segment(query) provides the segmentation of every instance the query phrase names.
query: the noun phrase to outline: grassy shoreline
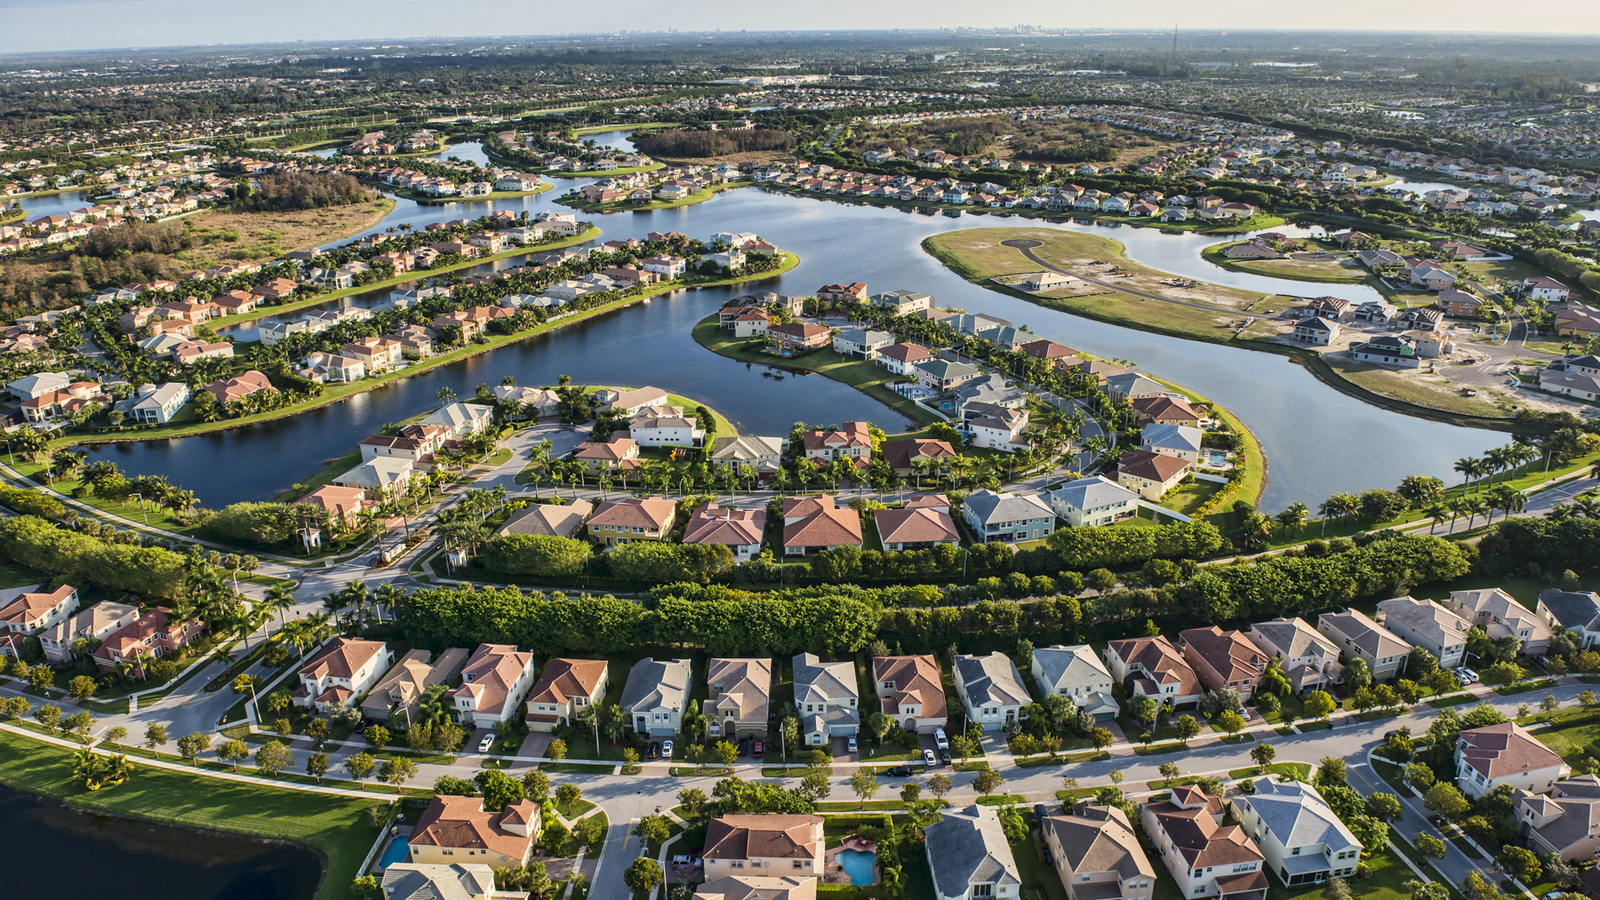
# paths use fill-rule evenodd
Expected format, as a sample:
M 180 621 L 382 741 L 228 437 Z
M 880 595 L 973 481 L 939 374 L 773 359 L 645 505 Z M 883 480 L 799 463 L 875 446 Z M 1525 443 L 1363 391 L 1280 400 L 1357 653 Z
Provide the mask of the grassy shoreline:
M 414 365 L 391 372 L 380 378 L 332 386 L 319 397 L 263 414 L 208 423 L 196 423 L 105 435 L 74 435 L 52 441 L 52 448 L 65 445 L 160 440 L 233 429 L 300 414 L 451 363 L 492 351 L 508 344 L 534 337 L 556 329 L 643 302 L 657 295 L 676 290 L 730 285 L 763 280 L 784 274 L 799 264 L 799 258 L 785 251 L 785 262 L 773 271 L 689 284 L 668 283 L 655 286 L 643 293 L 627 297 L 511 335 L 494 335 L 484 344 L 473 344 L 431 357 Z
M 1010 295 L 1044 308 L 1117 326 L 1189 340 L 1193 340 L 1284 356 L 1308 369 L 1315 377 L 1342 393 L 1369 404 L 1416 417 L 1462 426 L 1501 431 L 1513 431 L 1515 423 L 1512 419 L 1456 413 L 1413 403 L 1373 391 L 1345 378 L 1318 353 L 1281 344 L 1250 338 L 1234 338 L 1231 331 L 1220 334 L 1201 329 L 1162 326 L 1097 305 L 1037 296 L 993 281 L 964 260 L 932 243 L 935 236 L 922 240 L 922 249 L 960 277 L 986 289 Z
M 625 202 L 599 203 L 561 198 L 553 202 L 582 212 L 593 213 L 641 212 L 675 208 L 693 205 L 707 201 L 722 191 L 753 186 L 746 181 L 714 185 L 707 189 L 677 200 L 653 200 L 647 204 L 633 205 Z
M 1375 280 L 1364 274 L 1355 273 L 1346 275 L 1332 274 L 1320 275 L 1314 272 L 1267 270 L 1250 267 L 1249 262 L 1280 262 L 1284 260 L 1248 260 L 1242 261 L 1229 259 L 1221 255 L 1225 249 L 1241 242 L 1214 245 L 1204 248 L 1201 254 L 1203 260 L 1220 268 L 1245 274 L 1279 278 L 1311 284 L 1371 284 L 1376 288 Z

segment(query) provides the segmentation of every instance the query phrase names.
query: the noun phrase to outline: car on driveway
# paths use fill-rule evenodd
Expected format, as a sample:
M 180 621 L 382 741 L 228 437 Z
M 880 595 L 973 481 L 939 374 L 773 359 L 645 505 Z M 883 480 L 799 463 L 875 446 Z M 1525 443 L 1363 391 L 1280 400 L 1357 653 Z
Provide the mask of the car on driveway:
M 664 740 L 661 745 L 661 755 L 662 759 L 669 760 L 673 758 L 673 741 L 669 740 Z
M 935 729 L 934 736 L 935 746 L 939 749 L 944 750 L 948 749 L 949 745 L 948 738 L 944 728 L 939 727 Z
M 938 766 L 938 762 L 933 750 L 929 749 L 923 749 L 923 761 L 925 766 L 929 768 L 934 768 Z
M 1460 667 L 1455 670 L 1455 673 L 1458 677 L 1463 685 L 1469 685 L 1478 682 L 1478 674 L 1474 671 L 1465 667 Z
M 858 752 L 858 744 L 856 736 L 851 735 L 847 739 L 846 746 L 847 752 L 852 753 Z
M 750 738 L 744 737 L 737 740 L 737 755 L 740 757 L 748 756 L 750 752 Z
M 909 766 L 894 766 L 886 769 L 884 773 L 887 777 L 894 778 L 904 778 L 911 777 L 912 772 Z
M 759 759 L 763 758 L 764 752 L 764 741 L 758 738 L 753 740 L 751 749 L 752 755 L 755 759 Z
M 661 747 L 659 742 L 652 741 L 648 743 L 647 752 L 647 759 L 658 759 Z
M 478 753 L 488 753 L 491 749 L 495 741 L 495 735 L 492 733 L 485 736 L 478 746 Z

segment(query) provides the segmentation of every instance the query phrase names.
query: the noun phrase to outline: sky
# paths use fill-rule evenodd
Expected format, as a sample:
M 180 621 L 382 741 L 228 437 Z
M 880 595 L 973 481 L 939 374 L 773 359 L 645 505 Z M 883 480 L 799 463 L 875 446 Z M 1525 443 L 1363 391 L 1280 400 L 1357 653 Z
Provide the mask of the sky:
M 1347 0 L 1331 5 L 1318 3 L 1229 5 L 1181 0 L 1140 0 L 1136 3 L 1109 3 L 1080 0 L 988 0 L 980 5 L 966 0 L 812 0 L 806 3 L 736 3 L 729 0 L 497 0 L 384 0 L 258 0 L 248 3 L 213 0 L 0 0 L 0 53 L 310 40 L 347 40 L 443 36 L 564 34 L 606 28 L 703 30 L 856 28 L 1002 27 L 1020 24 L 1075 28 L 1301 29 L 1558 33 L 1572 35 L 1600 34 L 1600 3 L 1595 0 L 1520 0 L 1511 16 L 1504 0 L 1426 0 L 1404 4 L 1388 0 Z

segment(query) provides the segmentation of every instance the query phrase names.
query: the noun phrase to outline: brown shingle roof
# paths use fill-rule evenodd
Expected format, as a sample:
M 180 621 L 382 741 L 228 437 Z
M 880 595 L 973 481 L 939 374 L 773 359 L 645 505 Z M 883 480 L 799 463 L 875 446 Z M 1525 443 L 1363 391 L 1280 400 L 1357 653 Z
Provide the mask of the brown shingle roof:
M 663 528 L 670 521 L 674 513 L 675 505 L 671 500 L 663 498 L 630 498 L 602 504 L 590 520 L 590 526 Z
M 859 513 L 852 509 L 827 508 L 822 509 L 802 520 L 784 527 L 783 542 L 785 547 L 806 547 L 861 546 L 863 542 Z
M 807 859 L 814 858 L 819 850 L 813 833 L 822 822 L 821 817 L 806 815 L 751 814 L 747 815 L 726 815 L 713 820 L 708 826 L 703 854 L 704 859 L 743 860 L 755 858 L 778 858 Z
M 433 846 L 456 849 L 483 849 L 521 861 L 527 857 L 533 839 L 506 830 L 503 825 L 538 820 L 539 804 L 524 799 L 501 813 L 492 813 L 482 810 L 482 798 L 441 795 L 435 797 L 419 818 L 409 842 L 412 846 Z
M 1460 738 L 1466 743 L 1457 751 L 1463 761 L 1489 779 L 1501 778 L 1561 765 L 1561 758 L 1519 725 L 1510 722 L 1461 731 Z
M 607 672 L 607 662 L 603 660 L 557 658 L 549 661 L 530 691 L 527 702 L 548 704 L 565 702 L 570 698 L 578 696 L 590 696 Z
M 873 661 L 874 683 L 882 697 L 882 683 L 893 682 L 894 688 L 882 701 L 883 710 L 892 716 L 902 704 L 920 704 L 923 710 L 920 719 L 943 719 L 948 717 L 948 709 L 940 668 L 932 655 L 915 656 L 875 657 Z
M 315 678 L 329 677 L 349 679 L 375 656 L 384 652 L 385 642 L 339 637 L 311 659 L 299 669 L 300 675 Z
M 954 542 L 960 539 L 951 516 L 943 509 L 919 507 L 900 509 L 880 509 L 874 511 L 874 518 L 882 543 L 891 544 L 936 542 Z

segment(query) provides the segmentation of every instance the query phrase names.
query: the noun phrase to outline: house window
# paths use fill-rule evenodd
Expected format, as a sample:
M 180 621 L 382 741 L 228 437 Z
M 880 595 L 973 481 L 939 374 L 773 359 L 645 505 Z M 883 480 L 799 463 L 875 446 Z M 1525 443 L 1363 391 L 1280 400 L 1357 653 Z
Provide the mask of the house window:
M 730 868 L 744 868 L 744 862 L 739 860 L 734 860 L 730 862 Z
M 1300 847 L 1296 847 L 1291 850 L 1291 855 L 1296 856 L 1300 855 L 1301 849 Z
M 972 885 L 971 896 L 976 898 L 993 896 L 993 884 L 989 883 L 984 883 Z
M 799 860 L 795 860 L 793 863 L 793 868 L 797 870 L 802 869 L 804 865 L 803 861 Z
M 1233 870 L 1234 873 L 1243 873 L 1255 871 L 1256 867 L 1256 863 L 1243 863 L 1235 866 Z

